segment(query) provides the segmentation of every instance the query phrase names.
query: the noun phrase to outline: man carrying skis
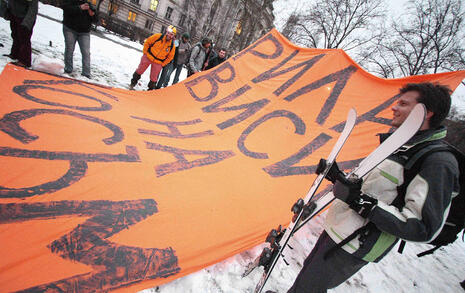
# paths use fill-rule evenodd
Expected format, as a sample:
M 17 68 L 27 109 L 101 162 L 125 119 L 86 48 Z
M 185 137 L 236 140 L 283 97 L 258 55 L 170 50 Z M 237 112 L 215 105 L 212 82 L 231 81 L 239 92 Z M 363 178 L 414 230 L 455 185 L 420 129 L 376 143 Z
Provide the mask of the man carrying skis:
M 400 238 L 408 241 L 421 242 L 428 242 L 435 238 L 440 231 L 447 217 L 452 197 L 458 193 L 459 186 L 458 175 L 458 164 L 453 154 L 449 152 L 434 152 L 425 157 L 420 170 L 407 187 L 404 200 L 399 200 L 398 188 L 403 182 L 403 152 L 422 143 L 440 143 L 446 134 L 446 129 L 440 125 L 448 114 L 451 102 L 450 91 L 447 87 L 438 84 L 420 83 L 407 85 L 400 90 L 400 96 L 397 102 L 392 108 L 393 114 L 392 127 L 400 127 L 416 103 L 423 103 L 427 110 L 426 118 L 420 130 L 410 141 L 361 179 L 346 179 L 342 176 L 330 178 L 334 182 L 333 193 L 336 199 L 327 213 L 323 232 L 306 260 L 302 269 L 288 293 L 301 292 L 324 292 L 328 289 L 336 287 L 348 279 L 369 262 L 378 262 L 389 252 Z M 387 135 L 380 135 L 382 141 Z M 335 164 L 335 173 L 339 172 Z

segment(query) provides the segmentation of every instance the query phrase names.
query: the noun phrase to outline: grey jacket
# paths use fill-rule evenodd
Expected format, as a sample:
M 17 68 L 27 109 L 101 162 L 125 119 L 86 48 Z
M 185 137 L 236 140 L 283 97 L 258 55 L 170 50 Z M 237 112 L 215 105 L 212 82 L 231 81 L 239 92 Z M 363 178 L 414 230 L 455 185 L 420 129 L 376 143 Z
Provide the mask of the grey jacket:
M 181 40 L 179 43 L 178 52 L 177 63 L 178 65 L 187 63 L 188 62 L 187 58 L 191 47 L 190 43 L 188 42 L 185 43 Z
M 25 26 L 31 31 L 35 23 L 38 11 L 38 0 L 8 0 L 8 12 L 15 16 L 23 19 L 21 25 Z
M 189 61 L 189 67 L 192 71 L 196 72 L 201 71 L 207 54 L 207 49 L 202 46 L 200 42 L 195 44 L 191 52 L 191 53 Z
M 399 150 L 366 175 L 363 179 L 362 192 L 378 199 L 378 203 L 367 219 L 362 218 L 345 203 L 336 199 L 328 211 L 325 224 L 325 230 L 337 244 L 355 231 L 371 222 L 375 225 L 363 237 L 359 236 L 341 248 L 361 259 L 371 262 L 377 262 L 391 250 L 399 238 L 409 241 L 420 242 L 428 242 L 435 238 L 441 230 L 447 217 L 452 197 L 458 194 L 459 187 L 458 176 L 459 172 L 457 160 L 451 152 L 436 152 L 429 155 L 425 158 L 419 172 L 408 186 L 405 196 L 405 205 L 400 210 L 392 204 L 398 195 L 397 189 L 403 182 L 403 167 L 401 163 L 402 151 Z M 438 143 L 447 135 L 444 127 L 436 130 L 426 130 L 414 136 L 404 147 L 408 148 L 425 141 L 434 141 Z

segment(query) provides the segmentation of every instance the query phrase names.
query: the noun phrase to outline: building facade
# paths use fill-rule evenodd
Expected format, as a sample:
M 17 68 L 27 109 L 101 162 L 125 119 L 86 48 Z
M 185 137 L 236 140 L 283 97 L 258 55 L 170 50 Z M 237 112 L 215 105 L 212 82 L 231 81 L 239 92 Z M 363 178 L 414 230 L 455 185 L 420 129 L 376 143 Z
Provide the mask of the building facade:
M 152 34 L 162 32 L 170 25 L 176 26 L 179 35 L 185 32 L 189 33 L 193 43 L 204 37 L 210 37 L 216 46 L 225 48 L 232 52 L 238 52 L 270 30 L 273 26 L 274 17 L 271 0 L 164 0 L 100 0 L 88 0 L 98 8 L 99 24 L 109 30 L 140 42 Z

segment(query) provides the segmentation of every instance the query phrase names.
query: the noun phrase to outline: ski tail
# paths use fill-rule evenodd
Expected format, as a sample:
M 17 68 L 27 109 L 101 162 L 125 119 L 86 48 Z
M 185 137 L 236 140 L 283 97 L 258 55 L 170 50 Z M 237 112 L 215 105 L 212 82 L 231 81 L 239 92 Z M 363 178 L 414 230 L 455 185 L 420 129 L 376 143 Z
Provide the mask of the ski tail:
M 323 172 L 319 175 L 315 179 L 311 186 L 311 187 L 306 196 L 306 202 L 309 202 L 314 195 L 321 182 L 331 166 L 350 134 L 356 123 L 357 114 L 355 109 L 351 108 L 348 113 L 345 125 L 338 139 L 328 157 L 327 162 L 328 160 L 327 166 Z M 256 267 L 260 266 L 260 258 L 264 255 L 265 251 L 254 259 L 255 260 L 247 265 L 245 270 L 242 275 L 242 277 L 249 275 Z

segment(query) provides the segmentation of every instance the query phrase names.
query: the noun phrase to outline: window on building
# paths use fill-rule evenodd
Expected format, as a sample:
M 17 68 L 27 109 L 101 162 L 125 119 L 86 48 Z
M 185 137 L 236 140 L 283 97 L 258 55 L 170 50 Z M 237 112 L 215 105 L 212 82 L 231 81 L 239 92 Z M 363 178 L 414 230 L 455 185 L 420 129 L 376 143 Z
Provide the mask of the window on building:
M 139 0 L 130 0 L 131 3 L 138 5 L 140 5 Z
M 147 19 L 145 24 L 145 28 L 149 30 L 152 30 L 153 26 L 153 21 L 149 19 Z
M 239 21 L 236 27 L 236 30 L 235 31 L 237 35 L 240 35 L 242 30 L 242 26 L 240 21 Z
M 128 17 L 128 21 L 130 21 L 135 22 L 135 21 L 137 14 L 135 12 L 131 11 L 129 11 Z
M 186 15 L 184 14 L 182 14 L 180 15 L 179 26 L 184 26 L 184 21 L 185 23 Z
M 165 19 L 171 19 L 172 11 L 173 13 L 173 8 L 169 7 L 168 7 L 166 12 L 165 15 Z
M 159 1 L 157 0 L 151 0 L 150 3 L 150 8 L 148 8 L 152 11 L 156 11 L 157 7 L 158 7 Z
M 161 29 L 161 33 L 164 34 L 166 31 L 167 26 L 166 28 L 166 26 L 162 25 Z
M 117 12 L 119 7 L 118 4 L 112 3 L 110 2 L 108 7 L 108 11 L 110 15 L 113 14 L 115 14 Z

